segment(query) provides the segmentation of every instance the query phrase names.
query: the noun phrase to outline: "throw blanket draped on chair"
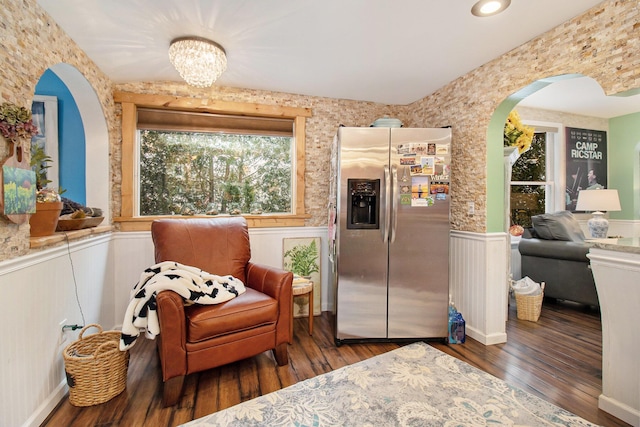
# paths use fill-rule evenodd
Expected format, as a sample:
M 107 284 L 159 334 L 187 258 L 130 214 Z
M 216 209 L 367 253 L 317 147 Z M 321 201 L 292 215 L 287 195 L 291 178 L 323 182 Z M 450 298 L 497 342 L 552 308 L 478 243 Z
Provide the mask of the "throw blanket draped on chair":
M 156 298 L 157 293 L 164 290 L 171 290 L 182 296 L 186 304 L 200 304 L 211 305 L 225 302 L 245 292 L 245 287 L 242 281 L 232 276 L 220 276 L 212 274 L 191 266 L 184 265 L 171 261 L 165 261 L 147 268 L 142 274 L 139 281 L 134 287 L 131 293 L 131 300 L 127 308 L 124 318 L 120 343 L 120 349 L 124 351 L 133 345 L 141 330 L 144 329 L 146 337 L 152 339 L 160 333 L 157 311 Z

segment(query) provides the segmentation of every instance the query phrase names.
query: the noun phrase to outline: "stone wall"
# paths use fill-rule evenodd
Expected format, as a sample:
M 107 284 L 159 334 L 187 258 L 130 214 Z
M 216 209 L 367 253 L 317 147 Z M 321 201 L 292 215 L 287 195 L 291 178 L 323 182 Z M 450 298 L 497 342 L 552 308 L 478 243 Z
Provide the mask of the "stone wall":
M 454 229 L 486 233 L 487 164 L 487 132 L 489 123 L 496 108 L 509 96 L 540 79 L 566 74 L 578 73 L 594 78 L 603 88 L 606 94 L 616 94 L 640 87 L 640 13 L 637 0 L 612 0 L 603 2 L 598 6 L 459 78 L 432 94 L 408 106 L 408 121 L 411 126 L 453 126 L 452 169 L 452 220 Z M 474 201 L 476 213 L 473 217 L 466 214 L 466 201 Z M 502 140 L 488 142 L 502 145 Z M 504 191 L 500 188 L 488 191 Z
M 94 89 L 101 103 L 110 131 L 110 143 L 114 146 L 117 142 L 113 130 L 115 126 L 114 104 L 112 97 L 112 83 L 93 62 L 72 40 L 40 7 L 35 0 L 3 0 L 0 9 L 0 72 L 0 102 L 9 102 L 30 108 L 37 82 L 43 73 L 49 68 L 60 63 L 72 64 L 84 76 Z M 0 217 L 0 260 L 23 255 L 29 252 L 29 224 L 16 225 Z M 0 155 L 3 159 L 8 153 L 7 146 L 3 143 L 0 147 Z
M 386 115 L 399 118 L 408 126 L 435 127 L 451 125 L 453 129 L 452 202 L 452 224 L 456 230 L 483 232 L 487 230 L 486 202 L 488 191 L 504 191 L 500 189 L 487 189 L 487 145 L 487 129 L 493 113 L 505 98 L 539 79 L 562 74 L 578 73 L 595 78 L 609 95 L 640 87 L 639 13 L 637 0 L 608 0 L 584 14 L 560 26 L 459 78 L 427 97 L 417 93 L 415 103 L 405 106 L 386 106 L 380 104 L 220 87 L 198 92 L 184 85 L 168 82 L 117 85 L 118 90 L 186 96 L 208 97 L 222 100 L 270 103 L 312 108 L 314 112 L 307 125 L 306 208 L 311 217 L 306 223 L 310 226 L 324 225 L 326 221 L 326 202 L 330 143 L 339 124 L 350 126 L 367 126 L 377 118 Z M 5 100 L 29 107 L 38 78 L 47 68 L 61 62 L 73 65 L 87 78 L 100 99 L 109 129 L 111 149 L 112 213 L 116 217 L 120 211 L 120 127 L 118 113 L 111 96 L 113 84 L 39 6 L 35 0 L 4 0 L 0 13 L 0 57 L 3 65 L 0 69 L 0 95 Z M 28 227 L 14 225 L 0 218 L 1 260 L 29 252 Z M 466 214 L 466 201 L 475 202 L 476 214 L 470 217 Z

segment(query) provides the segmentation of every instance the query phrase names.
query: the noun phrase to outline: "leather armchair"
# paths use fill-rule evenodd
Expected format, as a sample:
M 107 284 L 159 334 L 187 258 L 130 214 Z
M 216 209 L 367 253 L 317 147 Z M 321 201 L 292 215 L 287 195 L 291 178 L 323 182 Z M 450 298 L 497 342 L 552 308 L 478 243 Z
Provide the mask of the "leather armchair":
M 191 265 L 213 274 L 233 276 L 243 281 L 247 291 L 231 300 L 221 304 L 185 306 L 181 297 L 173 291 L 162 291 L 157 296 L 157 309 L 160 327 L 158 346 L 163 379 L 163 401 L 165 406 L 173 406 L 181 397 L 185 375 L 209 369 L 254 356 L 268 350 L 272 350 L 277 364 L 281 366 L 288 364 L 288 353 L 287 344 L 291 343 L 292 301 L 292 273 L 276 268 L 255 264 L 250 261 L 250 244 L 246 220 L 241 217 L 222 217 L 209 219 L 163 219 L 152 222 L 151 232 L 154 244 L 156 262 L 175 261 L 185 265 Z

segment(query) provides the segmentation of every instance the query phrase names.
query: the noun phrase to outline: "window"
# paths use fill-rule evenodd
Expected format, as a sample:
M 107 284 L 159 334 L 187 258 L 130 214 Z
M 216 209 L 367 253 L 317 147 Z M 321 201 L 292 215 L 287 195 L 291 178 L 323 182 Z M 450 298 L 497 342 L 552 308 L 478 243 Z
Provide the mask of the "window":
M 292 213 L 292 177 L 294 152 L 293 119 L 271 119 L 157 110 L 140 108 L 137 114 L 139 171 L 137 183 L 137 206 L 140 215 L 209 214 L 255 214 Z
M 113 99 L 122 104 L 122 216 L 115 219 L 124 231 L 148 229 L 152 220 L 159 216 L 178 215 L 243 214 L 251 227 L 272 226 L 303 226 L 305 217 L 304 202 L 305 117 L 310 116 L 310 110 L 304 108 L 286 107 L 116 92 Z
M 554 132 L 536 132 L 529 150 L 521 154 L 512 167 L 510 203 L 511 217 L 511 223 L 531 228 L 531 216 L 540 214 L 553 210 L 554 188 L 552 162 L 553 156 L 551 148 Z

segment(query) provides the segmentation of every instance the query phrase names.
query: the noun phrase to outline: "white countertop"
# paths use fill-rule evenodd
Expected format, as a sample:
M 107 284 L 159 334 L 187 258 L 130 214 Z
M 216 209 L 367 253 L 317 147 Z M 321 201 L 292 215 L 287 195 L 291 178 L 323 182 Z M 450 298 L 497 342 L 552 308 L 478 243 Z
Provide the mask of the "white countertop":
M 618 238 L 596 239 L 589 239 L 585 241 L 589 246 L 596 248 L 635 254 L 640 254 L 640 237 L 631 237 L 627 238 Z

